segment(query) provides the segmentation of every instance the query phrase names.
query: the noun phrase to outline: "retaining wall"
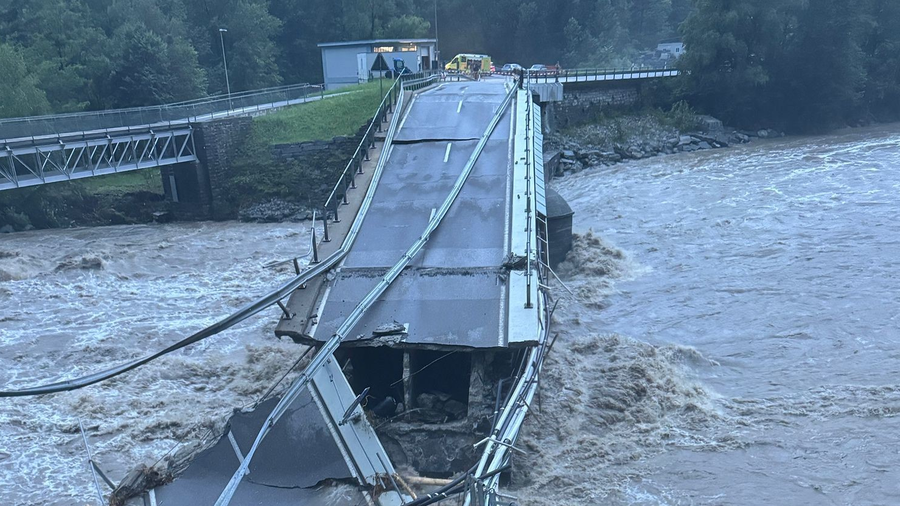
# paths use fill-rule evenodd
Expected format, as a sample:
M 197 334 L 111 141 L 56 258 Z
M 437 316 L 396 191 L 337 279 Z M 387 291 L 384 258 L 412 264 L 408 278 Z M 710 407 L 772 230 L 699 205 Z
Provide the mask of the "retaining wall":
M 640 96 L 640 83 L 620 83 L 614 84 L 599 82 L 589 84 L 585 83 L 566 85 L 562 101 L 556 102 L 549 102 L 543 106 L 545 113 L 544 122 L 545 130 L 557 130 L 580 125 L 593 121 L 602 112 L 631 107 L 638 103 Z
M 179 204 L 201 205 L 208 216 L 217 219 L 233 219 L 236 210 L 228 201 L 228 185 L 235 173 L 234 162 L 239 151 L 248 140 L 252 127 L 253 117 L 235 117 L 194 124 L 194 141 L 199 162 L 160 168 L 167 200 L 174 201 L 176 194 Z M 269 148 L 273 160 L 260 160 L 260 164 L 284 162 L 285 180 L 298 175 L 286 173 L 292 171 L 305 171 L 302 180 L 310 182 L 302 190 L 311 193 L 321 193 L 329 191 L 336 178 L 354 152 L 367 126 L 366 124 L 355 135 L 335 137 L 331 139 L 287 144 L 274 145 Z

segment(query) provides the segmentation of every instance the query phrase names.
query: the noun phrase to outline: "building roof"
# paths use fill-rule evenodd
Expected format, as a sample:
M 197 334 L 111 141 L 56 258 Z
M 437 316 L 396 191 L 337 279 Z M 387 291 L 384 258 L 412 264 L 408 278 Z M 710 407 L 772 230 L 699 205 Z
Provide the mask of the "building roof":
M 332 42 L 320 43 L 317 45 L 319 48 L 348 46 L 381 44 L 412 43 L 418 44 L 429 43 L 436 43 L 436 39 L 374 39 L 370 40 L 349 41 L 339 42 Z

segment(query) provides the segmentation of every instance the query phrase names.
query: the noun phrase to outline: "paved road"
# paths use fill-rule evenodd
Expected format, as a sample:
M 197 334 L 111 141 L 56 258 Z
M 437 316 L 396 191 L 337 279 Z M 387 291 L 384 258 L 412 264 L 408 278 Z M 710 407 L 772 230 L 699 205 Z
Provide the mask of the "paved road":
M 494 132 L 455 204 L 424 250 L 356 327 L 354 334 L 366 340 L 378 326 L 396 321 L 410 324 L 408 336 L 402 341 L 409 345 L 447 344 L 477 348 L 506 346 L 506 307 L 505 284 L 497 281 L 500 268 L 509 249 L 508 232 L 511 187 L 511 112 L 507 112 Z M 503 80 L 447 83 L 417 96 L 402 123 L 364 226 L 328 295 L 314 337 L 325 341 L 387 270 L 414 243 L 425 228 L 433 210 L 446 198 L 508 90 Z

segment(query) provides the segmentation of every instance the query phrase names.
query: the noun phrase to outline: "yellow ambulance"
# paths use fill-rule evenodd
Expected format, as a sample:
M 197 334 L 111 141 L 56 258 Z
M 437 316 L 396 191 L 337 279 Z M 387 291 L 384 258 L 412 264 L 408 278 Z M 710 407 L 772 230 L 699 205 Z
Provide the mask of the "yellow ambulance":
M 490 56 L 481 54 L 458 54 L 445 65 L 445 70 L 450 71 L 471 72 L 477 70 L 483 72 L 490 72 L 492 63 Z

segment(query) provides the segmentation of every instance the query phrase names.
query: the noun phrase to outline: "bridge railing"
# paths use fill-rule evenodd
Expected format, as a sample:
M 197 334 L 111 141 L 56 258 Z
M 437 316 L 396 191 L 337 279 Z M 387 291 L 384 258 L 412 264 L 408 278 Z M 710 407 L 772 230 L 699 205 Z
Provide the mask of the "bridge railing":
M 190 122 L 262 110 L 268 108 L 272 104 L 292 102 L 323 94 L 325 86 L 304 83 L 215 96 L 175 103 L 143 107 L 51 115 L 0 119 L 0 141 L 27 138 L 54 137 L 62 134 L 80 132 L 106 132 L 116 129 L 153 126 L 164 126 L 169 127 Z
M 618 75 L 622 79 L 648 77 L 665 77 L 678 75 L 679 71 L 674 68 L 648 68 L 638 67 L 636 68 L 592 68 L 536 71 L 524 70 L 529 80 L 536 82 L 570 82 L 604 80 L 598 78 L 608 78 L 615 79 Z M 510 72 L 498 71 L 493 74 L 517 76 L 518 72 Z
M 334 222 L 340 222 L 339 207 L 349 203 L 348 196 L 349 190 L 356 188 L 356 177 L 362 174 L 362 162 L 370 160 L 369 151 L 375 147 L 376 134 L 381 132 L 389 114 L 395 111 L 400 99 L 400 95 L 403 90 L 414 91 L 430 85 L 439 79 L 439 72 L 421 72 L 402 75 L 395 80 L 380 104 L 361 139 L 359 144 L 331 191 L 323 206 L 324 241 L 330 241 L 328 226 L 329 218 Z

